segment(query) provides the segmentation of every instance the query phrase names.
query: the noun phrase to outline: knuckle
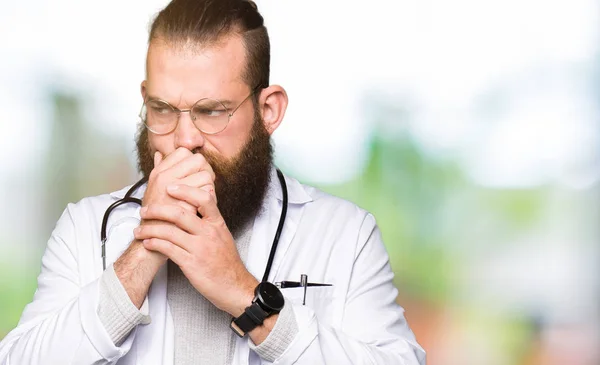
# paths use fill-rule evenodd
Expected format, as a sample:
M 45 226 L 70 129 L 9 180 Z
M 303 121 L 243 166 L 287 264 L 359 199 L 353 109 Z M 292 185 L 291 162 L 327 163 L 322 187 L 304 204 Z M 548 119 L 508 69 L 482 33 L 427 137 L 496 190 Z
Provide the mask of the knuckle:
M 192 266 L 193 264 L 193 258 L 186 255 L 180 259 L 180 260 L 179 264 L 182 269 L 183 270 Z
M 160 217 L 164 216 L 161 206 L 153 203 L 151 208 L 149 207 L 148 211 L 152 217 Z
M 142 230 L 142 231 L 144 234 L 144 236 L 152 236 L 156 234 L 157 232 L 156 226 L 153 224 L 147 224 Z
M 150 238 L 146 243 L 146 246 L 153 249 L 159 248 L 159 245 L 154 238 Z
M 205 163 L 205 159 L 203 155 L 199 153 L 197 153 L 192 156 L 194 164 L 198 170 L 199 171 L 201 171 L 202 168 Z
M 207 192 L 203 190 L 202 189 L 199 193 L 198 197 L 199 199 L 201 204 L 207 204 L 210 202 L 211 198 L 210 193 Z
M 155 238 L 151 238 L 150 240 L 149 238 L 146 244 L 146 247 L 154 251 L 156 251 L 162 253 L 164 252 L 164 245 L 163 245 L 161 240 Z
M 172 244 L 165 240 L 156 240 L 161 242 L 159 243 L 162 248 L 163 252 L 167 255 L 170 255 L 173 251 L 173 249 Z
M 227 231 L 228 229 L 228 228 L 225 221 L 222 219 L 218 219 L 215 224 L 216 224 L 217 228 L 214 230 L 218 232 L 219 230 L 223 231 Z
M 177 201 L 177 206 L 185 212 L 185 211 L 189 211 L 191 212 L 195 211 L 195 208 L 188 203 L 187 202 Z
M 200 173 L 202 181 L 211 182 L 213 181 L 213 177 L 211 173 L 209 171 L 205 170 L 201 171 Z
M 154 180 L 155 182 L 159 184 L 162 184 L 165 179 L 165 172 L 163 171 L 158 171 L 155 173 Z
M 205 235 L 210 239 L 208 240 L 215 241 L 218 236 L 217 228 L 212 225 L 208 225 L 205 230 Z
M 148 204 L 146 208 L 147 208 L 146 213 L 149 215 L 154 215 L 156 212 L 156 208 L 154 204 Z
M 152 170 L 149 176 L 149 183 L 152 184 L 152 183 L 157 181 L 158 179 L 159 174 L 160 176 L 160 171 L 156 168 Z
M 157 249 L 159 251 L 168 256 L 170 254 L 171 250 L 170 251 L 171 248 L 167 241 L 160 239 L 156 239 L 156 238 L 152 240 L 155 242 L 155 246 Z
M 186 213 L 186 211 L 181 207 L 177 207 L 175 210 L 175 218 L 179 221 L 180 221 L 185 217 Z
M 199 153 L 197 153 L 193 156 L 194 158 L 197 162 L 204 163 L 206 160 L 203 154 Z

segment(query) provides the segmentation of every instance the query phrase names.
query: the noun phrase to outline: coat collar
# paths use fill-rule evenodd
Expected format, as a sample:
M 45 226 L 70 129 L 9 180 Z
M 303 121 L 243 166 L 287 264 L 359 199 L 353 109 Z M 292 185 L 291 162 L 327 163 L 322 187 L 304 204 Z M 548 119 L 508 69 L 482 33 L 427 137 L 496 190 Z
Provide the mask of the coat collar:
M 126 193 L 134 184 L 131 184 L 117 191 L 112 192 L 111 191 L 110 196 L 116 199 L 123 199 Z M 147 187 L 147 183 L 145 183 L 136 190 L 132 195 L 133 197 L 141 199 L 144 195 L 145 191 Z
M 288 192 L 288 201 L 292 204 L 303 204 L 312 201 L 312 198 L 305 189 L 304 186 L 295 179 L 289 177 L 284 174 Z M 272 195 L 280 201 L 283 200 L 282 188 L 277 175 L 276 168 L 273 164 L 270 173 L 270 181 L 266 196 Z M 116 199 L 122 199 L 126 193 L 133 185 L 132 184 L 110 194 L 110 196 Z M 147 185 L 146 183 L 133 193 L 133 197 L 139 198 L 139 199 L 143 198 Z
M 297 180 L 287 176 L 284 174 L 286 185 L 288 192 L 288 202 L 294 204 L 304 204 L 312 201 L 312 197 L 308 194 L 303 185 L 297 181 Z M 283 201 L 283 196 L 282 187 L 279 181 L 277 174 L 277 170 L 275 166 L 272 166 L 271 171 L 270 181 L 268 190 L 267 195 L 271 194 L 280 201 Z

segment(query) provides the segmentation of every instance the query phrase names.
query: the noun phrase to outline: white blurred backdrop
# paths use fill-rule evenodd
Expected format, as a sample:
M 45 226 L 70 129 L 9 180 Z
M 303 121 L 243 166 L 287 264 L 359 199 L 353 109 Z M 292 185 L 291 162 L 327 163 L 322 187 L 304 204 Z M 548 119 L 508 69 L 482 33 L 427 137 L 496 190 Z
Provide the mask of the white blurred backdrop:
M 454 0 L 289 1 L 257 0 L 270 33 L 272 48 L 272 81 L 285 87 L 291 100 L 284 122 L 274 136 L 277 162 L 287 173 L 373 209 L 381 224 L 392 259 L 407 316 L 430 355 L 429 364 L 559 364 L 598 364 L 599 293 L 600 93 L 600 3 L 590 0 Z M 140 105 L 148 26 L 167 0 L 107 0 L 100 2 L 65 0 L 0 1 L 0 188 L 3 204 L 0 221 L 0 338 L 15 325 L 21 309 L 31 298 L 44 244 L 65 203 L 119 188 L 136 180 L 134 140 Z M 379 184 L 398 196 L 388 201 L 382 191 L 367 184 L 375 176 L 384 180 Z M 454 178 L 429 172 L 453 170 Z M 434 269 L 432 256 L 446 264 Z M 408 233 L 395 235 L 397 224 Z

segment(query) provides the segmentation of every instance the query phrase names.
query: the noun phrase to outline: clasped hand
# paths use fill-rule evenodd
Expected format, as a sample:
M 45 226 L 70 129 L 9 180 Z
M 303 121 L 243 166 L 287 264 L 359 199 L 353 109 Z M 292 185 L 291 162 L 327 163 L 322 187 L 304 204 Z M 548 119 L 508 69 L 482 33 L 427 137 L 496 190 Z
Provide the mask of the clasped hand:
M 160 152 L 155 155 L 155 167 L 149 178 L 148 186 L 140 213 L 142 221 L 139 227 L 134 230 L 135 239 L 140 240 L 147 250 L 160 253 L 180 267 L 183 273 L 197 290 L 217 307 L 237 317 L 251 301 L 253 297 L 253 290 L 258 282 L 246 269 L 238 253 L 234 240 L 219 211 L 214 188 L 214 172 L 201 154 L 192 154 L 188 149 L 180 148 L 161 161 Z

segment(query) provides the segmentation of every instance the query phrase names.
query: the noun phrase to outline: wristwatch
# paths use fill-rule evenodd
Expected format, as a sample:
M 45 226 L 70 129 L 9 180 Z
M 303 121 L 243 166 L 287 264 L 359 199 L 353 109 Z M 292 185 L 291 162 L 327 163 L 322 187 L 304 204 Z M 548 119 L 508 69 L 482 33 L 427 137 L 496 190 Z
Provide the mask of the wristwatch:
M 230 326 L 235 333 L 241 337 L 256 327 L 262 324 L 267 317 L 280 312 L 284 305 L 284 299 L 280 290 L 273 284 L 269 282 L 261 282 L 255 289 L 254 293 L 255 295 L 251 305 L 245 308 L 245 311 L 239 317 L 232 319 Z

